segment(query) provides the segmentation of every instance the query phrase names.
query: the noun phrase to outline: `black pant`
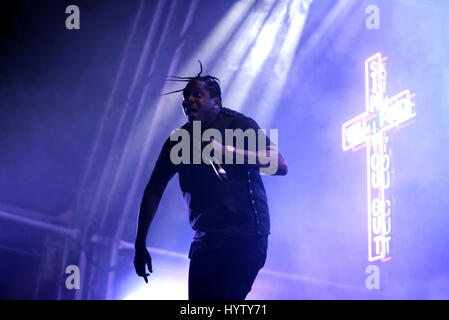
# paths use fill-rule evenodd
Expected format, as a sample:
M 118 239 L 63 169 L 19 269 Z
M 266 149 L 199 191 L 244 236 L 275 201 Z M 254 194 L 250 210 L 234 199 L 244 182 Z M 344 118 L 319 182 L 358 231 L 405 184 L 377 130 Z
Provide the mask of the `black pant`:
M 206 240 L 192 243 L 189 255 L 190 260 L 189 277 L 189 300 L 244 300 L 250 291 L 259 270 L 264 266 L 267 252 L 268 236 L 262 236 L 260 237 L 247 237 L 226 239 L 209 241 Z

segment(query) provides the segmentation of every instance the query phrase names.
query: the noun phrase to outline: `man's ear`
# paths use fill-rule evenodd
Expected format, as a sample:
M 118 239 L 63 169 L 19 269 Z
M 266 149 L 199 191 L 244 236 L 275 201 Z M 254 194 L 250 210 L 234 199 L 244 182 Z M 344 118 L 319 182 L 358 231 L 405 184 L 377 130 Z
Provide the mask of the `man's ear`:
M 214 98 L 214 108 L 216 109 L 220 107 L 220 99 L 218 98 Z

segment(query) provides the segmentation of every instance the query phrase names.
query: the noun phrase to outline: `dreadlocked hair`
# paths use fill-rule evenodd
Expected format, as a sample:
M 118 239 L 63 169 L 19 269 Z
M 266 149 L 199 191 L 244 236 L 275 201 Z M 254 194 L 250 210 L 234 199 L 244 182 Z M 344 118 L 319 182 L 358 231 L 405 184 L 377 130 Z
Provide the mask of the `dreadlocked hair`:
M 167 81 L 187 82 L 185 88 L 173 91 L 167 93 L 161 94 L 161 96 L 176 93 L 182 91 L 184 99 L 187 100 L 190 92 L 194 87 L 194 86 L 197 81 L 201 81 L 205 83 L 207 87 L 211 97 L 212 98 L 218 97 L 221 107 L 221 89 L 219 84 L 220 80 L 216 77 L 209 75 L 201 76 L 203 69 L 202 64 L 200 60 L 198 60 L 200 67 L 200 71 L 196 76 L 192 77 L 167 76 Z

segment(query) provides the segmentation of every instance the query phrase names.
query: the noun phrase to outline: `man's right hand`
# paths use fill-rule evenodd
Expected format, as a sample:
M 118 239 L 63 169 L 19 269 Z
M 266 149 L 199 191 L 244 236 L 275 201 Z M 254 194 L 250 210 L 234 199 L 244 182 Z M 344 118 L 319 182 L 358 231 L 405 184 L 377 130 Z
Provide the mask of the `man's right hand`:
M 144 278 L 145 282 L 148 283 L 148 281 L 147 277 L 153 272 L 152 268 L 152 264 L 151 257 L 148 251 L 145 246 L 140 246 L 138 247 L 136 246 L 135 250 L 134 265 L 137 275 Z M 148 267 L 148 271 L 149 273 L 146 272 L 146 267 Z

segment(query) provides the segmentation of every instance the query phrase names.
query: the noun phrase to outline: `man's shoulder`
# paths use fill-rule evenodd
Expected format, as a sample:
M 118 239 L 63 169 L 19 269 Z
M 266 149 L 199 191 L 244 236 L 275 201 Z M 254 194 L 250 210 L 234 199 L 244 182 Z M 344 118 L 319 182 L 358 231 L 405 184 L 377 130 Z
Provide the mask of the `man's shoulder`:
M 186 130 L 190 129 L 191 125 L 187 122 L 185 123 L 180 127 L 174 130 L 175 131 L 180 129 L 184 129 Z
M 223 107 L 222 107 L 221 111 L 222 115 L 230 117 L 246 117 L 245 115 L 235 110 L 229 108 Z
M 241 129 L 250 128 L 258 128 L 258 125 L 255 120 L 248 116 L 240 112 L 236 111 L 232 109 L 222 107 L 222 114 L 225 116 L 232 118 L 232 123 L 235 128 L 243 128 Z

